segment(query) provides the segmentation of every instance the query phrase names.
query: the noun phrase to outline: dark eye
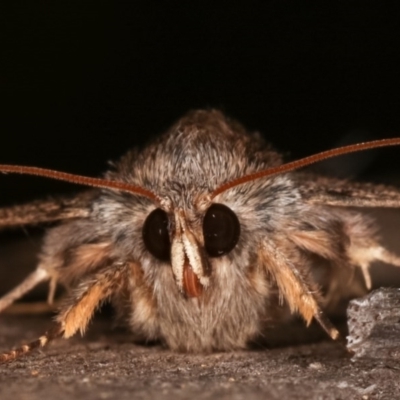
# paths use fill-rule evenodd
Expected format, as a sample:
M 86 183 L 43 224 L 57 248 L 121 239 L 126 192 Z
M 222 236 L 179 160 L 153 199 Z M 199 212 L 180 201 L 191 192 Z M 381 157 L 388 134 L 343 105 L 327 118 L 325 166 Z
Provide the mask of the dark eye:
M 240 226 L 239 221 L 235 213 L 231 209 L 224 205 L 220 204 L 214 204 L 209 207 L 204 217 L 203 224 L 203 232 L 205 244 L 205 248 L 208 254 L 212 257 L 218 257 L 228 253 L 236 246 L 240 235 Z
M 168 216 L 162 209 L 156 209 L 149 214 L 144 223 L 142 232 L 143 240 L 148 251 L 155 257 L 163 261 L 168 261 L 170 258 L 170 240 L 168 228 Z

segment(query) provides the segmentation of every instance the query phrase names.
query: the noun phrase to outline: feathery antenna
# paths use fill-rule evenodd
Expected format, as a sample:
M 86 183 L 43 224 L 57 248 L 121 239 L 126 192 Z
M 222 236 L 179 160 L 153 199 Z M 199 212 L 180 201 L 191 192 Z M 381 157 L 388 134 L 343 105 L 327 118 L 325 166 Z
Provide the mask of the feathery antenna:
M 105 189 L 109 189 L 122 191 L 143 196 L 158 202 L 159 200 L 158 196 L 151 191 L 142 187 L 118 181 L 114 181 L 98 178 L 89 177 L 78 175 L 47 169 L 35 167 L 0 164 L 0 172 L 7 173 L 12 173 L 30 175 L 44 177 L 61 181 L 64 181 L 76 184 L 81 185 Z
M 211 198 L 213 198 L 225 191 L 242 184 L 258 179 L 292 171 L 299 169 L 326 159 L 351 153 L 365 150 L 391 146 L 400 145 L 400 138 L 391 138 L 372 141 L 345 146 L 321 152 L 295 161 L 289 162 L 279 166 L 270 168 L 237 178 L 220 186 L 211 193 Z

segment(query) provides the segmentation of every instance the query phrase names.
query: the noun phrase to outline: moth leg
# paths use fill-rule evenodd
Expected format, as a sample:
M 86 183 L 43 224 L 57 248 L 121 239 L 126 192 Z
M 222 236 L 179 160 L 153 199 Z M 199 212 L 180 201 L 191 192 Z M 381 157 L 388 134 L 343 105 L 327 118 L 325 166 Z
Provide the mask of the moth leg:
M 370 269 L 372 261 L 380 261 L 393 266 L 400 267 L 400 257 L 381 246 L 377 244 L 374 244 L 368 247 L 360 247 L 350 248 L 349 253 L 351 260 L 357 265 L 359 265 L 363 275 L 367 289 L 370 290 L 372 287 L 372 282 L 370 274 Z
M 57 287 L 57 281 L 58 281 L 56 276 L 52 276 L 49 283 L 49 290 L 47 298 L 47 302 L 49 305 L 53 305 L 54 303 L 54 299 Z
M 0 364 L 15 360 L 16 359 L 25 354 L 29 353 L 37 348 L 41 348 L 47 345 L 51 341 L 62 336 L 63 332 L 62 324 L 57 323 L 43 335 L 34 341 L 15 349 L 5 353 L 0 354 Z
M 9 292 L 0 298 L 0 313 L 14 302 L 20 298 L 40 283 L 51 279 L 51 274 L 45 269 L 40 266 L 34 271 L 30 274 L 17 286 Z
M 0 363 L 9 362 L 23 355 L 31 352 L 32 350 L 46 346 L 49 342 L 59 337 L 68 338 L 72 336 L 79 330 L 82 335 L 85 331 L 89 322 L 97 308 L 106 300 L 119 290 L 120 286 L 124 285 L 126 281 L 125 276 L 127 269 L 125 264 L 115 264 L 106 268 L 90 278 L 88 278 L 79 285 L 56 318 L 56 322 L 52 328 L 38 339 L 28 344 L 6 353 L 0 354 Z
M 25 279 L 20 285 L 0 300 L 0 312 L 30 290 L 39 283 L 46 280 L 50 280 L 48 296 L 48 302 L 52 305 L 56 289 L 58 283 L 69 289 L 86 277 L 114 263 L 110 255 L 112 246 L 109 242 L 102 242 L 85 243 L 93 238 L 93 224 L 89 221 L 82 219 L 83 220 L 72 221 L 51 229 L 45 236 L 39 260 L 39 264 L 36 271 Z
M 280 293 L 288 304 L 289 308 L 292 313 L 298 312 L 304 319 L 308 326 L 314 318 L 333 340 L 337 339 L 341 336 L 338 331 L 325 315 L 319 306 L 318 301 L 319 294 L 316 287 L 304 272 L 294 266 L 294 263 L 290 260 L 279 250 L 278 246 L 268 242 L 264 241 L 259 253 L 259 260 L 265 267 L 267 272 L 270 273 L 276 282 Z M 302 264 L 300 256 L 298 258 L 299 263 Z
M 114 294 L 119 292 L 123 288 L 127 281 L 127 264 L 122 263 L 120 264 L 114 264 L 104 269 L 90 278 L 81 283 L 73 293 L 71 299 L 67 302 L 71 304 L 67 306 L 57 315 L 56 319 L 63 327 L 64 332 L 63 337 L 67 339 L 75 334 L 79 330 L 82 336 L 83 335 L 89 322 L 97 308 Z

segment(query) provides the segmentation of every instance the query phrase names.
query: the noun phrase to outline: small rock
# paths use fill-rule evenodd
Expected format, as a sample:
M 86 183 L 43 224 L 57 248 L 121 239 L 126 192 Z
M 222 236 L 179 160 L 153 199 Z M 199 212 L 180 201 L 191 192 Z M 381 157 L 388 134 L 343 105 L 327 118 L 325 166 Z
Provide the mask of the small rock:
M 309 364 L 308 368 L 315 370 L 321 370 L 323 367 L 321 363 L 319 362 L 314 362 Z
M 362 298 L 352 300 L 349 305 L 347 311 L 349 333 L 347 337 L 347 347 L 349 351 L 353 353 L 355 358 L 368 358 L 400 360 L 400 289 L 388 288 L 382 288 L 372 292 L 368 295 Z

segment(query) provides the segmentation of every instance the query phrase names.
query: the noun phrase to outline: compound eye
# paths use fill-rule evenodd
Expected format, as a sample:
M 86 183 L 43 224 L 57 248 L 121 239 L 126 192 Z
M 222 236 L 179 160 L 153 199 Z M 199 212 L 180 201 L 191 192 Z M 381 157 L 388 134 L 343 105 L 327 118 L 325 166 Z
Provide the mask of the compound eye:
M 205 244 L 205 248 L 210 257 L 219 257 L 230 252 L 236 245 L 239 239 L 240 233 L 240 223 L 235 213 L 228 207 L 222 204 L 214 204 L 209 207 L 203 219 L 203 232 Z
M 168 217 L 165 211 L 158 208 L 151 212 L 146 219 L 143 226 L 142 233 L 143 240 L 148 251 L 155 257 L 162 261 L 170 261 L 170 250 L 171 246 L 168 228 Z

